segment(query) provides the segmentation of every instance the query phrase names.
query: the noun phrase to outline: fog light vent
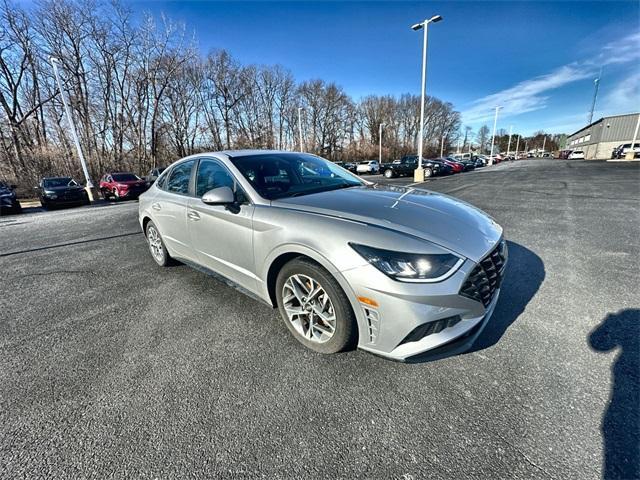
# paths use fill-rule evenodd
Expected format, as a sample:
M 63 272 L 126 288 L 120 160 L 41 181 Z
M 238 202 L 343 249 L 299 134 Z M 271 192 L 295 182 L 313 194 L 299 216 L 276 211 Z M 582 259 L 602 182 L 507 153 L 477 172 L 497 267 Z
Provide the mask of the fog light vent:
M 400 343 L 400 345 L 411 342 L 416 342 L 427 336 L 439 333 L 444 329 L 452 327 L 461 321 L 460 316 L 453 316 L 420 325 L 410 332 Z
M 368 325 L 369 341 L 371 343 L 375 343 L 379 332 L 379 326 L 380 320 L 379 313 L 377 310 L 369 308 L 363 306 L 363 310 L 365 314 L 367 321 Z

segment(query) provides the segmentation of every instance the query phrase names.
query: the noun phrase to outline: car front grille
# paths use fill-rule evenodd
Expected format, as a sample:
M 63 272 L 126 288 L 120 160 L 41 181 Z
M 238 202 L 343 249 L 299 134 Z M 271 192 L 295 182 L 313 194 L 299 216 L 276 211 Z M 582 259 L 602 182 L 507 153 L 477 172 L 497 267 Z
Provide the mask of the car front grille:
M 502 240 L 497 245 L 472 271 L 463 285 L 460 291 L 460 295 L 481 302 L 486 307 L 490 304 L 496 291 L 499 287 L 503 278 L 508 255 L 506 241 Z

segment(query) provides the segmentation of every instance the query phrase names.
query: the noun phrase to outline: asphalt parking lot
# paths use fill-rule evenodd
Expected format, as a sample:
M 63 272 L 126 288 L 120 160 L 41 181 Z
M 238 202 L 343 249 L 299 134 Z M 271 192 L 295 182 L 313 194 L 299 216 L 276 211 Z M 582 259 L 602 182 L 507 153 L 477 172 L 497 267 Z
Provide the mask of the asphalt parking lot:
M 440 360 L 403 365 L 359 351 L 324 357 L 304 349 L 289 335 L 277 312 L 184 265 L 161 269 L 152 261 L 137 223 L 137 202 L 0 217 L 0 478 L 118 478 L 257 477 L 278 478 L 553 478 L 557 479 L 628 478 L 639 475 L 640 339 L 640 164 L 550 160 L 523 160 L 426 182 L 424 187 L 459 197 L 489 212 L 504 228 L 510 244 L 510 261 L 501 298 L 490 324 L 469 353 Z M 389 183 L 410 184 L 406 177 Z

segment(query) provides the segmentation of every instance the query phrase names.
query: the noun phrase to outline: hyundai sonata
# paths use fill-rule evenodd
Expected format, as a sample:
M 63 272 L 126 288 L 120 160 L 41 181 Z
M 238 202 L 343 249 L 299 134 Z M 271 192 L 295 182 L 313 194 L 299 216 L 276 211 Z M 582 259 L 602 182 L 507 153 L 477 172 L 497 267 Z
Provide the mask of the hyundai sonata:
M 483 212 L 455 198 L 418 189 L 373 184 L 324 159 L 309 154 L 271 151 L 229 151 L 194 155 L 178 161 L 165 170 L 149 190 L 140 197 L 139 220 L 154 260 L 163 267 L 175 259 L 231 282 L 242 291 L 278 309 L 285 324 L 296 339 L 309 348 L 322 353 L 334 353 L 354 346 L 387 357 L 402 361 L 427 351 L 434 355 L 455 353 L 468 348 L 482 331 L 496 305 L 507 258 L 507 250 L 501 227 Z

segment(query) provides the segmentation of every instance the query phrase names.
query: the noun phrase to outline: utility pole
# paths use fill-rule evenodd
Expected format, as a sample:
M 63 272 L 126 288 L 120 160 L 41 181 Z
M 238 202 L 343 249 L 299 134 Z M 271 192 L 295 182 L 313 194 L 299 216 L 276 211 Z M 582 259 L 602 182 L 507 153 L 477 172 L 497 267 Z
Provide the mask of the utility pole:
M 499 109 L 503 108 L 500 106 L 496 106 L 495 108 L 495 112 L 493 130 L 491 145 L 489 164 L 489 165 L 493 165 L 493 158 L 494 153 L 493 153 L 495 138 L 497 122 Z
M 299 136 L 299 140 L 300 152 L 304 152 L 303 137 L 302 130 L 301 113 L 303 109 L 303 107 L 298 107 L 298 116 Z
M 601 67 L 599 75 L 594 81 L 594 94 L 587 125 L 588 124 L 589 126 L 592 122 L 593 117 L 599 88 L 601 73 L 602 75 L 602 67 Z
M 514 126 L 510 125 L 509 134 L 508 145 L 507 154 L 507 158 L 510 154 L 510 147 L 512 135 L 512 131 L 513 127 Z
M 380 123 L 379 126 L 379 162 L 380 166 L 382 162 L 382 131 L 383 127 L 385 124 L 384 123 Z
M 85 159 L 81 147 L 68 103 L 60 78 L 57 67 L 58 59 L 54 57 L 50 57 L 50 59 L 61 96 L 63 102 L 64 108 L 70 127 L 71 134 L 76 147 L 81 164 L 86 183 L 85 189 L 89 198 L 90 202 L 94 202 L 94 186 L 90 178 Z

